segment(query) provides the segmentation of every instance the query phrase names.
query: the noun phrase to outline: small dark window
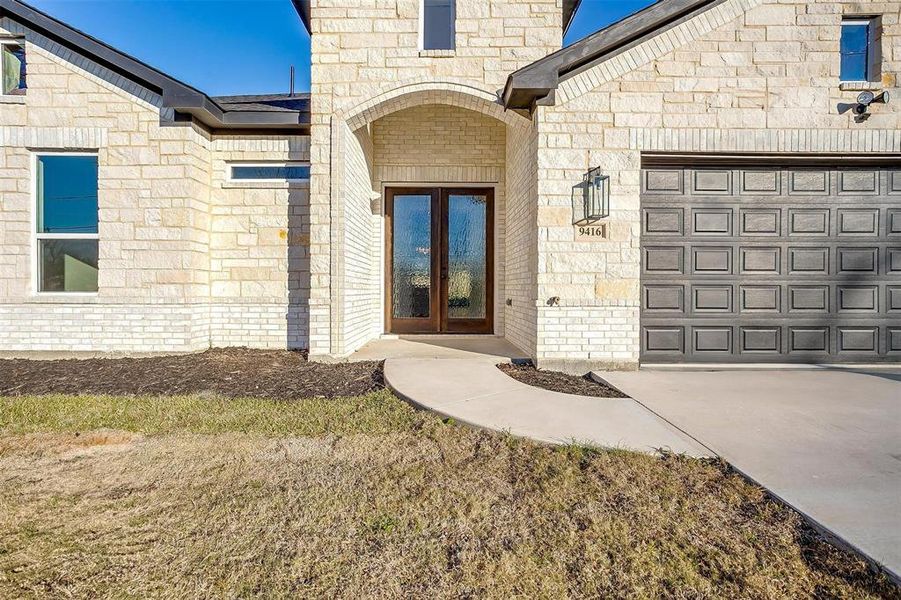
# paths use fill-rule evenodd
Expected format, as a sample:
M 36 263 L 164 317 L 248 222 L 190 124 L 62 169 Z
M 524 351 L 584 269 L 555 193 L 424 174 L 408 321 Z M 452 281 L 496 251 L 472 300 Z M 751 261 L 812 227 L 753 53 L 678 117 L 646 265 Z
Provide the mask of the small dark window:
M 878 51 L 878 24 L 875 19 L 867 18 L 856 18 L 854 19 L 844 19 L 841 26 L 840 49 L 841 58 L 840 71 L 840 80 L 848 82 L 855 81 L 873 81 L 879 76 Z
M 231 168 L 231 179 L 242 181 L 296 181 L 309 180 L 310 176 L 310 167 L 306 165 L 233 165 Z
M 0 94 L 7 95 L 24 95 L 26 88 L 26 65 L 24 44 L 16 42 L 4 42 L 0 43 L 0 81 L 2 81 L 2 88 L 0 88 Z
M 455 12 L 454 0 L 423 0 L 423 50 L 445 50 L 454 49 L 455 26 L 454 28 Z

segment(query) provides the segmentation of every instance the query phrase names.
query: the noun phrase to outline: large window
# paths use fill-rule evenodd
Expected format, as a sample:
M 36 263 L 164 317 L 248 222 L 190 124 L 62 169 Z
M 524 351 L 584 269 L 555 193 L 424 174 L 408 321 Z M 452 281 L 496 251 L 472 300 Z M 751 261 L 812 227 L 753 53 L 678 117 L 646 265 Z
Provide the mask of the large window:
M 36 204 L 37 288 L 39 292 L 63 293 L 70 292 L 90 293 L 98 291 L 98 161 L 96 155 L 74 154 L 38 154 L 36 158 Z
M 872 18 L 844 18 L 841 25 L 840 50 L 841 59 L 840 68 L 840 81 L 845 82 L 853 82 L 876 81 L 880 78 L 879 26 L 878 19 Z
M 26 67 L 24 42 L 17 40 L 0 40 L 0 95 L 24 95 L 26 88 Z
M 423 4 L 422 21 L 423 50 L 449 50 L 454 49 L 455 26 L 455 4 L 454 0 L 422 0 Z

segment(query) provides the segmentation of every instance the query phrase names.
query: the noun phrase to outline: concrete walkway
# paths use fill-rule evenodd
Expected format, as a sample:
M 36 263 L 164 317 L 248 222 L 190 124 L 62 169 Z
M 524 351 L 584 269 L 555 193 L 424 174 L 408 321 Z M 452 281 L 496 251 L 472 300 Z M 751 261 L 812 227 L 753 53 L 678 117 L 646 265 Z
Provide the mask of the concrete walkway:
M 711 452 L 631 399 L 586 397 L 548 391 L 518 382 L 500 371 L 491 357 L 476 358 L 388 358 L 385 363 L 385 377 L 387 385 L 399 396 L 416 405 L 469 424 L 553 443 L 588 443 L 593 445 L 649 452 L 663 449 L 692 456 L 711 456 Z
M 897 580 L 901 572 L 901 370 L 864 370 L 858 371 L 826 369 L 786 370 L 769 369 L 752 371 L 664 371 L 612 372 L 596 374 L 695 438 L 824 529 L 884 566 Z

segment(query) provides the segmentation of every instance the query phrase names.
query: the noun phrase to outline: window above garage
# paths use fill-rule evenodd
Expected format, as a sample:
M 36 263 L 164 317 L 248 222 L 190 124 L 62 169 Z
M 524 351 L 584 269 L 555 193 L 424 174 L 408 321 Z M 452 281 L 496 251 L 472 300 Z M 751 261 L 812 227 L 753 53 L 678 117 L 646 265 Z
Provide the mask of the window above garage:
M 881 25 L 878 17 L 845 17 L 841 24 L 840 49 L 840 79 L 841 83 L 872 82 L 879 82 L 881 78 Z

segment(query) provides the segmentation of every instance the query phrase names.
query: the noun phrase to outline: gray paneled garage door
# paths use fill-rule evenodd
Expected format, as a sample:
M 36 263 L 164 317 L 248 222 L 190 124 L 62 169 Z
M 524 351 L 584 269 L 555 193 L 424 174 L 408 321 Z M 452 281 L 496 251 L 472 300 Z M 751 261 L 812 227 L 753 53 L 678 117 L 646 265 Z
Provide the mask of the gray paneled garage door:
M 901 168 L 690 168 L 645 167 L 642 174 L 642 361 L 647 362 L 868 362 L 901 360 Z

